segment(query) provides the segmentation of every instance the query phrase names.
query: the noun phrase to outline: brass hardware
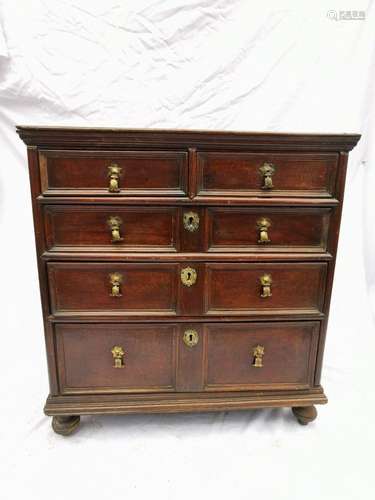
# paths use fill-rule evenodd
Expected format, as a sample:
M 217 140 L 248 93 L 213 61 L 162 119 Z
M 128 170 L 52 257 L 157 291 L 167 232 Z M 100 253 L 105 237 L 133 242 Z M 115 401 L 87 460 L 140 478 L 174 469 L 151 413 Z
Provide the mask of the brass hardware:
M 189 347 L 193 347 L 198 344 L 199 338 L 198 332 L 197 331 L 192 329 L 189 329 L 184 332 L 183 339 L 184 343 Z
M 258 243 L 263 244 L 268 243 L 272 242 L 271 241 L 268 234 L 268 230 L 271 225 L 271 221 L 270 220 L 266 218 L 262 218 L 257 221 L 257 225 L 259 230 L 259 236 Z
M 119 164 L 113 163 L 108 167 L 109 187 L 109 192 L 118 192 L 120 191 L 119 186 L 119 180 L 122 168 L 118 165 Z
M 122 275 L 118 273 L 113 273 L 109 275 L 111 286 L 112 284 L 110 296 L 114 297 L 120 297 L 122 296 L 120 286 L 122 282 Z
M 267 298 L 272 296 L 271 287 L 272 283 L 272 279 L 271 275 L 265 274 L 264 275 L 260 277 L 261 289 L 261 295 L 259 295 L 263 298 Z
M 271 163 L 265 162 L 259 169 L 263 177 L 263 182 L 262 189 L 269 190 L 267 189 L 271 189 L 275 186 L 273 186 L 272 177 L 275 172 L 275 166 Z
M 265 352 L 265 348 L 262 346 L 260 345 L 258 345 L 254 348 L 253 349 L 252 353 L 253 357 L 253 361 L 252 366 L 256 367 L 258 368 L 263 367 L 263 357 Z
M 122 219 L 120 217 L 116 216 L 112 216 L 108 219 L 107 223 L 111 231 L 112 236 L 111 243 L 115 243 L 123 241 L 123 239 L 120 234 L 120 227 L 122 223 Z
M 200 218 L 199 217 L 198 213 L 191 211 L 187 212 L 185 212 L 183 216 L 183 220 L 184 228 L 189 231 L 192 232 L 196 231 L 199 227 Z
M 184 285 L 189 287 L 195 284 L 195 283 L 197 279 L 197 274 L 196 270 L 190 267 L 187 267 L 181 270 L 181 280 Z
M 120 346 L 114 346 L 111 351 L 114 359 L 114 363 L 113 367 L 116 368 L 123 368 L 124 366 L 124 362 L 123 358 L 125 354 L 125 353 L 122 347 Z

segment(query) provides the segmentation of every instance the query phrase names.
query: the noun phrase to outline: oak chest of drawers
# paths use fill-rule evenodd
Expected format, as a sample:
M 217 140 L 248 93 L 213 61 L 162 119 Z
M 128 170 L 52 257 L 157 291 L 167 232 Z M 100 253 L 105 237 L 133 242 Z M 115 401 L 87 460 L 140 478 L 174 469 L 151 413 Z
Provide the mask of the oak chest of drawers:
M 53 416 L 53 429 L 67 435 L 79 425 L 80 414 L 211 411 L 291 406 L 299 422 L 305 424 L 317 417 L 314 405 L 327 402 L 320 379 L 342 205 L 348 152 L 358 142 L 359 135 L 325 135 L 30 127 L 20 126 L 16 130 L 27 145 L 50 384 L 45 414 Z

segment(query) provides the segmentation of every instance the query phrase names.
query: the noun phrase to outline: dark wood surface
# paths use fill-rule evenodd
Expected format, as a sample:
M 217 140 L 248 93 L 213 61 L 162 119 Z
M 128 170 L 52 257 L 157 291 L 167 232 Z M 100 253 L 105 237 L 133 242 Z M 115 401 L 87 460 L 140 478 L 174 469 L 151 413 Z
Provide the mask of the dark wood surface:
M 306 253 L 313 252 L 322 253 L 327 250 L 327 242 L 332 209 L 326 208 L 232 208 L 194 207 L 182 209 L 174 207 L 129 207 L 86 205 L 52 205 L 44 206 L 47 251 L 73 251 L 115 252 L 174 252 L 257 252 L 301 252 Z M 270 242 L 266 244 L 259 244 L 259 229 L 257 222 L 263 218 L 267 218 L 271 225 L 268 231 Z M 113 242 L 108 221 L 113 216 L 121 219 L 120 230 L 122 241 Z M 183 224 L 184 214 L 195 213 L 199 218 L 199 227 L 193 232 L 187 231 Z
M 129 264 L 91 263 L 80 264 L 74 263 L 48 263 L 48 270 L 51 298 L 51 312 L 55 314 L 71 314 L 76 311 L 82 314 L 93 314 L 97 312 L 110 315 L 118 313 L 125 314 L 132 314 L 136 313 L 144 315 L 159 313 L 160 314 L 176 314 L 178 266 L 172 263 L 164 264 L 154 264 L 150 263 L 138 264 L 133 263 Z M 122 276 L 121 291 L 121 296 L 111 296 L 112 288 L 110 277 L 111 273 L 118 273 Z
M 41 175 L 42 192 L 46 195 L 95 195 L 132 195 L 136 194 L 145 196 L 158 195 L 186 195 L 187 177 L 187 152 L 156 151 L 152 152 L 138 151 L 121 152 L 117 151 L 109 152 L 72 151 L 56 150 L 50 151 L 45 149 L 40 155 L 39 159 Z M 108 167 L 113 163 L 119 166 L 121 170 L 119 177 L 119 193 L 108 193 Z
M 319 322 L 275 323 L 234 324 L 207 324 L 205 367 L 205 384 L 206 390 L 228 390 L 271 389 L 305 389 L 313 386 L 314 371 L 319 331 Z M 253 361 L 253 348 L 258 345 L 264 346 L 263 367 L 255 367 Z
M 254 195 L 266 197 L 273 196 L 291 196 L 295 195 L 308 197 L 317 196 L 328 197 L 334 195 L 334 184 L 338 158 L 338 154 L 313 154 L 293 152 L 289 153 L 259 153 L 207 152 L 198 154 L 198 194 L 220 196 L 220 195 L 245 196 Z M 275 172 L 272 177 L 274 187 L 271 191 L 262 189 L 263 179 L 259 170 L 266 161 L 275 165 Z
M 44 210 L 46 229 L 47 249 L 54 251 L 80 251 L 85 250 L 97 252 L 104 251 L 124 252 L 129 251 L 163 251 L 170 252 L 177 251 L 179 247 L 178 228 L 178 209 L 171 207 L 99 207 L 91 205 L 72 205 L 68 206 L 54 205 L 47 205 Z M 121 219 L 120 231 L 121 241 L 113 242 L 109 221 L 112 216 Z
M 176 352 L 176 325 L 170 324 L 148 325 L 141 324 L 135 325 L 57 325 L 56 330 L 58 371 L 59 375 L 61 394 L 82 393 L 86 394 L 116 392 L 162 392 L 175 390 Z M 115 368 L 111 350 L 115 346 L 123 347 L 124 353 L 123 368 Z
M 48 271 L 51 307 L 51 313 L 56 316 L 80 314 L 108 316 L 119 315 L 169 315 L 174 314 L 187 316 L 205 315 L 230 315 L 293 314 L 318 315 L 323 313 L 322 309 L 324 298 L 326 263 L 209 263 L 205 264 L 188 261 L 186 265 L 197 272 L 197 280 L 193 286 L 186 286 L 181 282 L 180 274 L 185 265 L 174 263 L 115 263 L 48 263 Z M 118 273 L 122 276 L 121 296 L 115 297 L 111 295 L 112 288 L 110 278 L 111 273 Z M 271 297 L 262 297 L 262 287 L 260 279 L 265 273 L 272 276 Z
M 329 134 L 256 132 L 226 131 L 154 129 L 134 129 L 86 127 L 35 126 L 31 125 L 17 125 L 16 131 L 27 146 L 37 146 L 41 149 L 48 147 L 59 148 L 59 146 L 66 148 L 97 148 L 101 150 L 115 148 L 119 150 L 141 150 L 145 148 L 170 149 L 182 148 L 192 150 L 196 148 L 207 150 L 243 149 L 253 151 L 264 151 L 269 152 L 286 150 L 313 151 L 323 152 L 328 151 L 341 152 L 350 151 L 356 145 L 360 138 L 359 134 Z
M 313 405 L 327 402 L 320 381 L 342 206 L 348 154 L 360 137 L 353 134 L 300 134 L 102 129 L 19 126 L 16 130 L 27 146 L 50 388 L 45 413 L 55 416 L 54 431 L 67 435 L 79 425 L 78 415 L 96 413 L 172 412 L 290 406 L 301 423 L 311 422 L 317 414 Z M 273 189 L 263 190 L 259 168 L 265 161 L 274 164 Z M 108 192 L 108 166 L 112 163 L 120 165 L 119 192 Z M 121 297 L 111 297 L 110 274 L 121 273 Z M 115 368 L 111 350 L 116 344 L 124 348 L 124 368 Z M 113 242 L 108 218 L 120 217 L 121 241 Z M 268 243 L 259 244 L 259 218 L 269 219 Z M 192 287 L 182 284 L 181 271 L 189 266 L 198 274 Z M 193 211 L 199 218 L 198 227 L 193 232 L 184 227 L 184 214 Z M 263 298 L 260 277 L 265 274 L 272 275 L 271 296 Z M 252 353 L 257 344 L 264 348 L 263 367 L 254 367 Z M 198 344 L 188 348 L 183 339 L 186 331 L 196 330 Z
M 291 315 L 301 312 L 308 314 L 319 314 L 322 310 L 324 296 L 326 269 L 326 263 L 230 263 L 211 263 L 207 265 L 206 296 L 206 310 L 208 314 L 215 314 L 219 313 L 229 315 L 241 313 L 246 314 L 271 314 L 275 313 Z M 270 275 L 272 279 L 271 291 L 272 297 L 262 297 L 262 287 L 259 279 L 265 274 Z
M 266 208 L 259 209 L 247 208 L 211 208 L 207 210 L 208 224 L 207 238 L 208 242 L 207 246 L 209 251 L 232 251 L 247 252 L 251 251 L 267 253 L 272 252 L 323 252 L 327 250 L 327 243 L 331 210 L 326 208 L 301 208 L 297 209 L 283 208 L 274 209 Z M 265 244 L 259 244 L 259 229 L 257 223 L 265 217 L 270 224 L 268 231 L 270 242 Z
M 307 389 L 313 386 L 315 360 L 319 330 L 319 322 L 270 322 L 245 324 L 230 323 L 225 325 L 216 323 L 196 325 L 166 323 L 152 324 L 100 324 L 57 324 L 55 328 L 57 360 L 61 394 L 91 394 L 161 392 L 239 391 L 261 389 L 271 390 L 280 389 Z M 191 348 L 178 341 L 189 328 L 199 329 L 200 342 Z M 121 346 L 125 352 L 123 369 L 114 369 L 111 349 L 115 346 Z M 254 367 L 252 349 L 259 344 L 266 349 L 262 368 Z

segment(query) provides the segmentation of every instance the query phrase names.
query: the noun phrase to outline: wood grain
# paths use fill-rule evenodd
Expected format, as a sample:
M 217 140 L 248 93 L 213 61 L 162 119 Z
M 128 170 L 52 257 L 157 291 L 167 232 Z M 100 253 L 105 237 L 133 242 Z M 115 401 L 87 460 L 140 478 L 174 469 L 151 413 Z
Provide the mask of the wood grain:
M 263 263 L 251 264 L 237 263 L 225 264 L 207 264 L 207 279 L 205 303 L 206 312 L 211 315 L 220 314 L 230 315 L 243 314 L 283 314 L 291 316 L 299 312 L 307 315 L 323 312 L 324 291 L 326 272 L 326 263 Z M 272 296 L 265 298 L 261 296 L 262 290 L 260 279 L 264 274 L 271 275 L 272 279 Z
M 280 323 L 270 322 L 271 323 L 233 324 L 206 324 L 207 344 L 206 351 L 205 390 L 223 390 L 276 389 L 306 389 L 313 385 L 315 362 L 319 332 L 319 322 L 284 322 Z M 259 368 L 254 366 L 253 348 L 258 345 L 264 346 L 263 366 Z
M 169 252 L 177 251 L 179 243 L 178 230 L 179 215 L 177 209 L 170 207 L 116 207 L 84 205 L 46 205 L 44 209 L 46 232 L 46 239 L 48 251 L 61 251 L 72 252 L 77 251 L 122 253 L 132 251 Z M 112 234 L 108 222 L 111 217 L 117 217 L 121 220 L 120 231 L 122 242 L 112 242 Z
M 169 324 L 157 325 L 70 325 L 59 325 L 55 326 L 56 336 L 57 355 L 60 389 L 62 394 L 79 394 L 141 392 L 161 392 L 174 390 L 175 386 L 176 345 L 176 326 Z M 111 349 L 115 346 L 121 346 L 124 351 L 124 368 L 115 368 Z
M 102 152 L 55 150 L 44 150 L 40 154 L 40 161 L 42 192 L 46 195 L 111 195 L 149 195 L 185 195 L 187 188 L 187 152 L 154 151 Z M 120 192 L 115 194 L 108 191 L 108 168 L 113 162 L 121 168 L 119 183 Z
M 317 154 L 293 152 L 289 153 L 219 152 L 198 152 L 198 194 L 203 195 L 223 196 L 227 195 L 236 196 L 244 196 L 255 195 L 263 197 L 282 196 L 290 197 L 295 195 L 311 197 L 315 196 L 324 197 L 334 196 L 334 190 L 337 168 L 338 154 Z M 276 168 L 272 178 L 274 189 L 263 190 L 263 177 L 259 169 L 265 163 L 270 163 Z
M 327 403 L 320 381 L 340 225 L 348 154 L 361 137 L 355 134 L 299 134 L 17 126 L 17 132 L 28 147 L 28 159 L 50 389 L 44 412 L 54 416 L 54 431 L 67 434 L 78 426 L 80 415 L 100 413 L 179 412 L 235 410 L 284 406 L 293 407 L 299 421 L 305 423 L 317 415 L 313 405 Z M 121 168 L 119 193 L 108 192 L 108 165 L 115 161 Z M 263 178 L 258 168 L 266 161 L 275 165 L 272 190 L 262 190 Z M 122 242 L 113 244 L 107 220 L 111 216 L 121 217 Z M 268 245 L 259 245 L 257 219 L 267 217 L 271 222 Z M 114 369 L 111 348 L 118 343 L 125 351 L 125 368 Z M 197 282 L 189 288 L 181 282 L 181 270 L 189 265 L 197 272 Z M 259 277 L 266 272 L 272 276 L 272 297 L 262 298 Z M 255 343 L 265 347 L 263 368 L 252 367 L 251 356 Z M 116 272 L 122 274 L 121 296 L 112 298 L 109 274 Z M 194 232 L 184 228 L 183 217 L 188 210 L 199 216 L 199 226 Z M 198 331 L 198 345 L 189 348 L 182 339 L 187 328 Z

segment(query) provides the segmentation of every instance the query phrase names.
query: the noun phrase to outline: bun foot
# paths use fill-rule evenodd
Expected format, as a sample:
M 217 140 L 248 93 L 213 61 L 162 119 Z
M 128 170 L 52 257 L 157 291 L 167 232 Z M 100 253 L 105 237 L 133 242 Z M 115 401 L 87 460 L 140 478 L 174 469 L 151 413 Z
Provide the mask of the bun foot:
M 293 406 L 292 411 L 298 421 L 301 425 L 306 425 L 316 419 L 317 415 L 317 411 L 315 407 L 316 406 L 308 406 L 306 407 L 294 407 Z
M 80 422 L 80 416 L 54 416 L 52 420 L 52 427 L 55 433 L 65 436 L 72 434 L 78 427 Z

